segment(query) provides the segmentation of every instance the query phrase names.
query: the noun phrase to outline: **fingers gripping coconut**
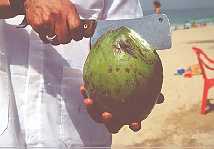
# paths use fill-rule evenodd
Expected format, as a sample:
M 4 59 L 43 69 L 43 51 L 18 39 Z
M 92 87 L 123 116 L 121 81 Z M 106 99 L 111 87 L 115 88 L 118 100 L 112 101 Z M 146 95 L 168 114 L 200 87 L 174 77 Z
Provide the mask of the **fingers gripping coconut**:
M 161 61 L 157 53 L 148 43 L 132 30 L 126 27 L 121 27 L 117 29 L 109 31 L 100 38 L 92 48 L 88 56 L 84 66 L 83 78 L 84 80 L 84 86 L 81 86 L 80 91 L 84 98 L 84 102 L 91 117 L 97 122 L 104 123 L 109 131 L 116 134 L 123 125 L 128 125 L 133 131 L 137 131 L 141 129 L 141 121 L 147 118 L 155 104 L 163 102 L 164 98 L 160 92 L 161 92 L 163 77 L 163 71 Z

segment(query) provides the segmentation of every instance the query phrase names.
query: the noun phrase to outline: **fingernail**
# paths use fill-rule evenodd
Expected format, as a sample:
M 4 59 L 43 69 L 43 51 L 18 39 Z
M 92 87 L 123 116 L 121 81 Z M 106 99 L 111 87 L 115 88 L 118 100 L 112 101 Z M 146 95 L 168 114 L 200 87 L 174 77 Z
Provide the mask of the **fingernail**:
M 87 99 L 83 99 L 85 100 L 83 101 L 85 106 L 89 108 L 90 107 L 93 105 L 93 100 L 89 98 L 85 98 Z
M 135 132 L 139 131 L 141 128 L 141 122 L 133 122 L 135 123 L 131 123 L 129 126 L 129 128 Z
M 102 121 L 105 123 L 110 122 L 112 119 L 112 114 L 108 112 L 103 112 L 102 115 Z
M 80 88 L 80 92 L 82 96 L 87 97 L 86 90 L 83 84 L 82 86 L 81 84 Z

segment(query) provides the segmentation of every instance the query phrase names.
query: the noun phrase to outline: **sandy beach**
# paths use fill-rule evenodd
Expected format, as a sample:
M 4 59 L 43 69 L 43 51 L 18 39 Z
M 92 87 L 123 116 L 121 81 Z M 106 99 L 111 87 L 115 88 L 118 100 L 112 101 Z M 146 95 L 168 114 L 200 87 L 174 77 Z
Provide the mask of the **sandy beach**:
M 113 149 L 124 148 L 142 147 L 168 148 L 179 148 L 183 147 L 200 148 L 214 148 L 214 110 L 204 115 L 200 114 L 200 107 L 203 90 L 203 79 L 201 75 L 194 76 L 191 78 L 185 78 L 182 76 L 175 75 L 176 69 L 180 67 L 186 68 L 193 64 L 197 64 L 197 59 L 195 53 L 193 53 L 192 48 L 194 46 L 204 49 L 208 56 L 214 59 L 214 26 L 206 26 L 208 27 L 195 28 L 184 30 L 173 31 L 172 36 L 172 47 L 170 50 L 158 51 L 163 63 L 164 71 L 164 79 L 162 91 L 165 97 L 165 103 L 155 106 L 152 112 L 146 120 L 142 122 L 142 128 L 139 132 L 135 133 L 130 130 L 127 125 L 123 127 L 118 134 L 113 135 Z M 209 99 L 214 99 L 214 88 L 210 88 L 208 96 Z M 214 77 L 214 71 L 209 73 L 209 77 Z

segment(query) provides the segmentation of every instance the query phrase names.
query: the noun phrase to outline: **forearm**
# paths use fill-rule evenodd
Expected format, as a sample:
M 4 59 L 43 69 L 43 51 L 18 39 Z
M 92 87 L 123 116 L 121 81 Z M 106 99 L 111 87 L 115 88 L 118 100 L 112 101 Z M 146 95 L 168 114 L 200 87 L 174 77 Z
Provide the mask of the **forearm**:
M 16 14 L 13 10 L 10 5 L 10 1 L 8 0 L 0 0 L 0 19 L 4 19 L 9 18 L 16 16 Z

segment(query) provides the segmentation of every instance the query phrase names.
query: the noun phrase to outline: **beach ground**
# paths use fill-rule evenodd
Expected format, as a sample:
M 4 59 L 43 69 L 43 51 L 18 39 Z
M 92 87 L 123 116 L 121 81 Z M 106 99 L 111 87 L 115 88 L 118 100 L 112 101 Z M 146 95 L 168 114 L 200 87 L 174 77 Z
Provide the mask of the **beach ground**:
M 182 76 L 175 75 L 176 69 L 180 67 L 186 68 L 198 62 L 195 54 L 192 50 L 192 45 L 204 49 L 208 56 L 214 59 L 214 26 L 206 26 L 208 27 L 195 28 L 184 30 L 177 30 L 172 33 L 172 47 L 170 50 L 158 51 L 163 63 L 164 71 L 164 79 L 162 91 L 165 97 L 165 103 L 158 105 L 156 105 L 147 119 L 142 122 L 142 128 L 139 132 L 135 133 L 129 130 L 128 126 L 124 126 L 119 133 L 113 135 L 113 149 L 124 148 L 184 148 L 182 147 L 191 148 L 214 148 L 214 111 L 211 111 L 205 115 L 200 114 L 200 107 L 203 90 L 203 79 L 201 75 L 194 76 L 191 78 L 185 78 Z M 214 88 L 210 88 L 208 96 L 209 99 L 214 99 Z M 208 76 L 214 78 L 214 71 L 210 71 Z

